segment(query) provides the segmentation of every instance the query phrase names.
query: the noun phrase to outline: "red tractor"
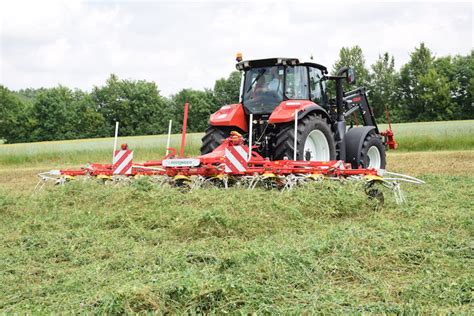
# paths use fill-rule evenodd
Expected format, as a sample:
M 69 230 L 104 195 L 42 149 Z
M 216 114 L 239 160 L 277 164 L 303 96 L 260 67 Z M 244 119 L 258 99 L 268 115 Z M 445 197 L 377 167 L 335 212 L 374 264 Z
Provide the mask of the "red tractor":
M 398 182 L 421 184 L 422 180 L 384 170 L 386 165 L 385 146 L 397 148 L 391 128 L 381 133 L 376 124 L 372 110 L 369 106 L 364 88 L 358 88 L 348 92 L 343 91 L 343 83 L 355 84 L 354 71 L 347 67 L 341 68 L 334 76 L 330 76 L 324 66 L 312 62 L 302 63 L 298 59 L 280 58 L 246 61 L 238 60 L 237 67 L 242 73 L 240 103 L 224 106 L 211 116 L 201 149 L 202 155 L 193 158 L 184 156 L 188 108 L 188 102 L 184 108 L 183 129 L 180 154 L 172 147 L 162 159 L 133 163 L 133 152 L 126 146 L 114 151 L 113 164 L 92 163 L 80 169 L 62 169 L 41 173 L 37 188 L 41 189 L 48 180 L 61 185 L 77 177 L 97 178 L 114 181 L 129 181 L 137 176 L 150 176 L 159 184 L 195 188 L 213 186 L 228 188 L 233 185 L 241 185 L 250 189 L 260 187 L 287 190 L 314 180 L 331 179 L 347 179 L 365 182 L 367 193 L 372 197 L 379 198 L 380 192 L 372 187 L 376 182 L 393 190 L 398 202 L 405 201 Z M 327 95 L 326 83 L 329 79 L 335 81 L 336 97 L 330 100 Z M 363 122 L 363 126 L 358 126 L 357 120 Z M 118 130 L 116 124 L 116 144 Z
M 236 67 L 242 74 L 240 97 L 240 103 L 222 106 L 219 110 L 211 115 L 208 128 L 202 140 L 201 154 L 210 153 L 228 137 L 233 130 L 243 135 L 247 143 L 251 143 L 252 148 L 262 156 L 273 161 L 288 159 L 318 161 L 341 160 L 351 163 L 353 168 L 369 168 L 384 169 L 386 164 L 385 146 L 395 147 L 392 133 L 380 133 L 371 108 L 368 104 L 365 88 L 361 87 L 347 92 L 343 92 L 343 83 L 355 84 L 355 74 L 351 68 L 343 67 L 333 76 L 328 75 L 327 67 L 311 62 L 302 62 L 294 58 L 275 58 L 243 61 L 238 55 Z M 333 100 L 327 97 L 326 83 L 329 79 L 335 81 L 336 96 Z M 363 122 L 363 126 L 354 126 L 352 122 L 357 116 Z M 351 122 L 347 128 L 346 120 Z

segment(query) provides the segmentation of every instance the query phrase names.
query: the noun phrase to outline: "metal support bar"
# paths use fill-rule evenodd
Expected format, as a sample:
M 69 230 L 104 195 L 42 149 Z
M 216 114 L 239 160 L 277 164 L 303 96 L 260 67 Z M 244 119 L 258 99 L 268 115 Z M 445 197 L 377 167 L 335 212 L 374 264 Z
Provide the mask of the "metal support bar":
M 169 120 L 169 124 L 167 140 L 166 147 L 166 155 L 170 154 L 169 153 L 170 142 L 172 126 L 172 120 Z
M 114 145 L 112 159 L 112 163 L 114 163 L 115 155 L 115 153 L 117 149 L 118 135 L 119 123 L 120 122 L 116 121 L 115 129 L 114 140 Z
M 249 150 L 247 162 L 248 160 L 249 162 L 252 156 L 252 145 L 253 127 L 253 114 L 250 114 L 249 121 Z
M 349 117 L 351 114 L 360 109 L 361 108 L 357 105 L 353 105 L 349 110 L 344 113 L 345 118 Z
M 297 135 L 298 119 L 298 110 L 295 110 L 294 115 L 295 119 L 294 120 L 294 151 L 293 160 L 297 161 L 297 139 L 298 133 Z

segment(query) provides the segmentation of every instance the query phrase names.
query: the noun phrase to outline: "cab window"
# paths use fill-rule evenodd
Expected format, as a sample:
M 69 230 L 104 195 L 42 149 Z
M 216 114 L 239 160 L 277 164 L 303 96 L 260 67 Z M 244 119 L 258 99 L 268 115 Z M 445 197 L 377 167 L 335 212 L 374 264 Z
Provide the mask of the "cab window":
M 303 66 L 287 66 L 286 71 L 285 94 L 288 99 L 309 99 L 308 76 L 307 67 Z
M 311 100 L 316 103 L 319 104 L 324 104 L 325 102 L 324 95 L 325 87 L 325 83 L 323 79 L 322 81 L 323 76 L 322 72 L 319 68 L 309 67 L 310 86 Z

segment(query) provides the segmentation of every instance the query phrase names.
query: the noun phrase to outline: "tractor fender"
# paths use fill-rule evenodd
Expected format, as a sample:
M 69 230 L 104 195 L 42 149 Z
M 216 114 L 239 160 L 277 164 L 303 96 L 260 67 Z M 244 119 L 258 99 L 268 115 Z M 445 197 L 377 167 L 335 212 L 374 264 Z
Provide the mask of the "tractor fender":
M 217 111 L 210 116 L 209 124 L 213 126 L 228 126 L 237 127 L 244 132 L 248 132 L 248 125 L 247 120 L 242 104 L 238 104 L 224 105 Z
M 376 129 L 375 126 L 364 126 L 360 127 L 354 127 L 349 129 L 346 133 L 344 137 L 344 141 L 346 150 L 346 157 L 345 161 L 352 164 L 353 168 L 358 168 L 358 162 L 359 162 L 364 141 L 367 135 Z
M 270 116 L 268 122 L 272 124 L 277 124 L 290 122 L 295 120 L 294 114 L 296 109 L 298 112 L 298 120 L 302 119 L 309 114 L 315 112 L 321 113 L 326 119 L 329 119 L 329 116 L 326 110 L 322 107 L 311 101 L 307 100 L 288 100 L 280 103 L 274 110 Z

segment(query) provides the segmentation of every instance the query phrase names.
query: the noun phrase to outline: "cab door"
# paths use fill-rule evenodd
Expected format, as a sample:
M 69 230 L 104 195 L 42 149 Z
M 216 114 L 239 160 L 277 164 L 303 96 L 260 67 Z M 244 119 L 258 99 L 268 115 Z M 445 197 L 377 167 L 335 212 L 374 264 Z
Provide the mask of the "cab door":
M 308 72 L 308 67 L 304 66 L 287 66 L 285 76 L 285 95 L 286 99 L 291 100 L 308 100 L 309 98 Z
M 323 106 L 327 106 L 327 101 L 326 86 L 323 74 L 321 70 L 317 68 L 313 67 L 308 67 L 309 73 L 310 98 L 314 102 L 319 105 Z

